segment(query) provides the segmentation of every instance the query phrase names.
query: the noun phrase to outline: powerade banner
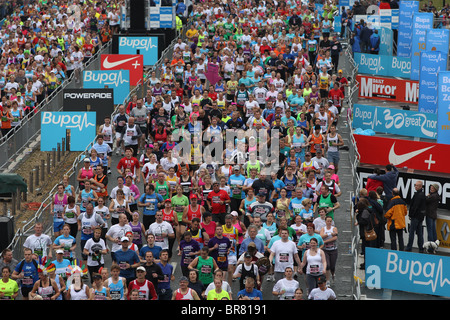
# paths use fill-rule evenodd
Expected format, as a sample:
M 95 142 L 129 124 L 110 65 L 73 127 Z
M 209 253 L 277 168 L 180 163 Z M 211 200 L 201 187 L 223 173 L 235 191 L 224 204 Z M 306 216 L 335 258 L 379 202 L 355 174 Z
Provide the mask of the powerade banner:
M 110 116 L 114 111 L 114 93 L 112 87 L 108 89 L 63 89 L 63 111 L 78 111 L 76 112 L 89 111 L 96 112 L 97 125 L 103 125 L 105 116 Z
M 369 99 L 373 99 L 396 102 L 418 104 L 419 88 L 418 81 L 414 81 L 405 79 L 378 77 L 366 75 L 357 75 L 356 79 L 359 84 L 359 89 L 358 93 L 359 98 Z
M 450 295 L 450 257 L 438 255 L 416 253 L 374 248 L 366 248 L 365 265 L 365 285 L 370 289 L 388 289 L 447 297 Z
M 425 113 L 436 113 L 437 103 L 437 81 L 440 70 L 446 70 L 447 63 L 447 59 L 445 55 L 438 51 L 425 51 L 421 52 L 419 82 L 419 111 Z
M 411 74 L 410 79 L 415 80 L 419 80 L 420 58 L 420 52 L 427 50 L 426 45 L 426 38 L 427 30 L 433 28 L 433 13 L 424 13 L 420 12 L 414 14 L 413 19 L 412 45 L 411 48 Z
M 438 76 L 438 95 L 437 118 L 437 142 L 446 145 L 450 144 L 450 71 L 441 71 Z
M 416 181 L 422 181 L 424 186 L 424 191 L 426 195 L 428 195 L 432 184 L 437 184 L 439 187 L 438 193 L 440 196 L 439 208 L 441 209 L 450 210 L 450 182 L 448 174 L 437 173 L 435 174 L 421 174 L 416 172 L 412 173 L 398 166 L 399 173 L 397 181 L 395 185 L 399 191 L 401 199 L 404 199 L 407 204 L 410 204 L 415 192 L 415 188 L 414 186 Z M 374 166 L 358 166 L 356 170 L 359 178 L 360 184 L 357 188 L 359 190 L 366 187 L 367 179 L 369 176 L 373 174 Z M 445 238 L 447 244 L 450 240 L 449 233 Z M 382 173 L 385 173 L 384 166 L 381 167 Z M 448 244 L 446 248 L 450 248 L 450 244 Z M 440 228 L 436 229 L 440 231 Z M 443 212 L 444 215 L 448 216 Z
M 122 104 L 127 97 L 129 93 L 130 89 L 129 70 L 84 70 L 83 73 L 83 88 L 94 89 L 112 88 L 114 91 L 114 104 Z
M 354 128 L 360 128 L 364 130 L 371 129 L 376 132 L 383 133 L 405 136 L 432 139 L 436 139 L 437 116 L 435 114 L 425 113 L 425 114 L 415 111 L 396 109 L 367 105 L 355 104 L 353 110 L 353 119 L 352 123 Z
M 393 30 L 389 28 L 383 27 L 381 27 L 379 32 L 380 36 L 380 40 L 379 53 L 381 55 L 393 55 Z
M 426 33 L 426 45 L 427 51 L 439 51 L 443 53 L 447 60 L 448 50 L 449 52 L 449 46 L 450 30 L 448 29 L 429 29 Z
M 398 29 L 397 52 L 397 56 L 402 57 L 411 58 L 412 31 L 413 27 L 412 20 L 414 13 L 419 12 L 419 1 L 400 1 L 399 6 L 399 24 Z
M 364 53 L 360 53 L 356 52 L 354 56 L 355 61 L 358 66 L 358 73 L 363 74 L 368 74 L 381 76 L 385 76 L 405 78 L 409 79 L 411 71 L 411 59 L 393 56 L 383 55 L 377 55 Z
M 62 138 L 66 138 L 66 133 L 68 129 L 70 132 L 70 151 L 84 151 L 91 141 L 93 141 L 96 135 L 96 112 L 41 112 L 41 151 L 52 151 L 53 148 L 57 149 L 57 144 L 62 142 Z
M 118 36 L 118 54 L 142 54 L 144 58 L 144 66 L 150 66 L 155 65 L 158 60 L 159 53 L 158 46 L 158 37 L 144 36 L 145 37 L 123 36 Z

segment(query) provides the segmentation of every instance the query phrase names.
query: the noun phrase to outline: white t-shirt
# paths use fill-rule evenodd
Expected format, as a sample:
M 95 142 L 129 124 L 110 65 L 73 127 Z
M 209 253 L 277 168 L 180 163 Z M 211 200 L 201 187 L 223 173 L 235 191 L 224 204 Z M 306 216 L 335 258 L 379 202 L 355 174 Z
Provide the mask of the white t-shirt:
M 296 289 L 299 288 L 299 282 L 293 279 L 291 280 L 287 280 L 286 278 L 282 278 L 284 279 L 280 279 L 274 286 L 272 291 L 281 292 L 284 290 L 283 294 L 279 295 L 279 299 L 282 300 L 292 300 Z
M 167 249 L 169 248 L 168 241 L 168 236 L 163 237 L 162 234 L 164 233 L 169 234 L 173 234 L 174 232 L 172 226 L 166 221 L 162 221 L 161 223 L 155 222 L 150 225 L 148 231 L 147 229 L 147 234 L 152 233 L 155 237 L 155 246 L 159 246 L 163 249 Z
M 126 224 L 122 226 L 119 224 L 112 225 L 106 234 L 107 235 L 114 239 L 119 239 L 119 240 L 128 232 L 132 232 L 132 230 L 131 226 L 127 223 Z M 114 242 L 112 242 L 112 246 L 111 251 L 114 252 L 120 250 L 122 247 L 120 240 L 118 243 Z
M 275 259 L 274 272 L 284 272 L 286 267 L 290 267 L 293 268 L 294 260 L 294 254 L 297 254 L 297 248 L 294 242 L 290 240 L 284 243 L 282 240 L 277 240 L 272 244 L 271 250 L 275 255 Z
M 336 297 L 335 293 L 331 288 L 327 287 L 326 289 L 322 291 L 320 288 L 315 288 L 312 290 L 311 291 L 308 297 L 308 299 L 313 300 L 323 300 L 336 299 Z
M 42 257 L 46 257 L 48 253 L 48 248 L 52 245 L 52 241 L 50 237 L 49 236 L 45 234 L 41 234 L 40 236 L 37 236 L 33 234 L 33 235 L 28 236 L 23 246 L 24 248 L 28 248 L 32 250 L 34 254 L 35 253 Z

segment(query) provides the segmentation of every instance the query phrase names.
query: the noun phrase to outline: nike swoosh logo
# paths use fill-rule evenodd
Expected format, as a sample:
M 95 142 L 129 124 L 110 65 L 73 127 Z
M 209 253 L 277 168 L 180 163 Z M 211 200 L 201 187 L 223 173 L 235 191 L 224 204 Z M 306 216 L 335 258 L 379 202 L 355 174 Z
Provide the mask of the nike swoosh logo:
M 135 57 L 122 60 L 114 62 L 110 62 L 108 61 L 108 57 L 106 57 L 103 63 L 103 67 L 106 69 L 108 69 L 116 67 L 122 64 L 132 60 L 136 59 Z
M 394 150 L 395 145 L 395 141 L 390 149 L 389 156 L 389 162 L 393 164 L 394 165 L 398 165 L 405 162 L 418 155 L 434 147 L 434 146 L 429 147 L 421 149 L 407 153 L 401 155 L 397 155 Z

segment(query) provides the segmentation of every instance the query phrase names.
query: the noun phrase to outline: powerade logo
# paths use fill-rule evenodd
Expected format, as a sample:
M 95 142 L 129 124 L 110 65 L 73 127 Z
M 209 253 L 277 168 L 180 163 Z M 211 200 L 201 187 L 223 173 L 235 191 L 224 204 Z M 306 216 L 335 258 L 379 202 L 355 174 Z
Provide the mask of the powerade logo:
M 112 99 L 113 97 L 111 93 L 64 93 L 64 99 Z

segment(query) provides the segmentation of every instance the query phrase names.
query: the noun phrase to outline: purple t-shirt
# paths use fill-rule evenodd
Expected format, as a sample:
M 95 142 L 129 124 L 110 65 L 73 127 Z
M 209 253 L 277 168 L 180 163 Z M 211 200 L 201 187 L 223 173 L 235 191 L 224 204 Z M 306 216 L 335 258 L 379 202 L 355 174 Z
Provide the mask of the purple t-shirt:
M 213 248 L 216 244 L 218 244 L 218 248 L 214 250 L 210 251 L 210 256 L 213 257 L 216 261 L 219 268 L 223 270 L 227 270 L 228 266 L 228 257 L 227 259 L 228 251 L 231 246 L 231 241 L 228 237 L 223 237 L 220 239 L 216 237 L 212 237 L 208 242 L 208 246 L 209 248 Z

